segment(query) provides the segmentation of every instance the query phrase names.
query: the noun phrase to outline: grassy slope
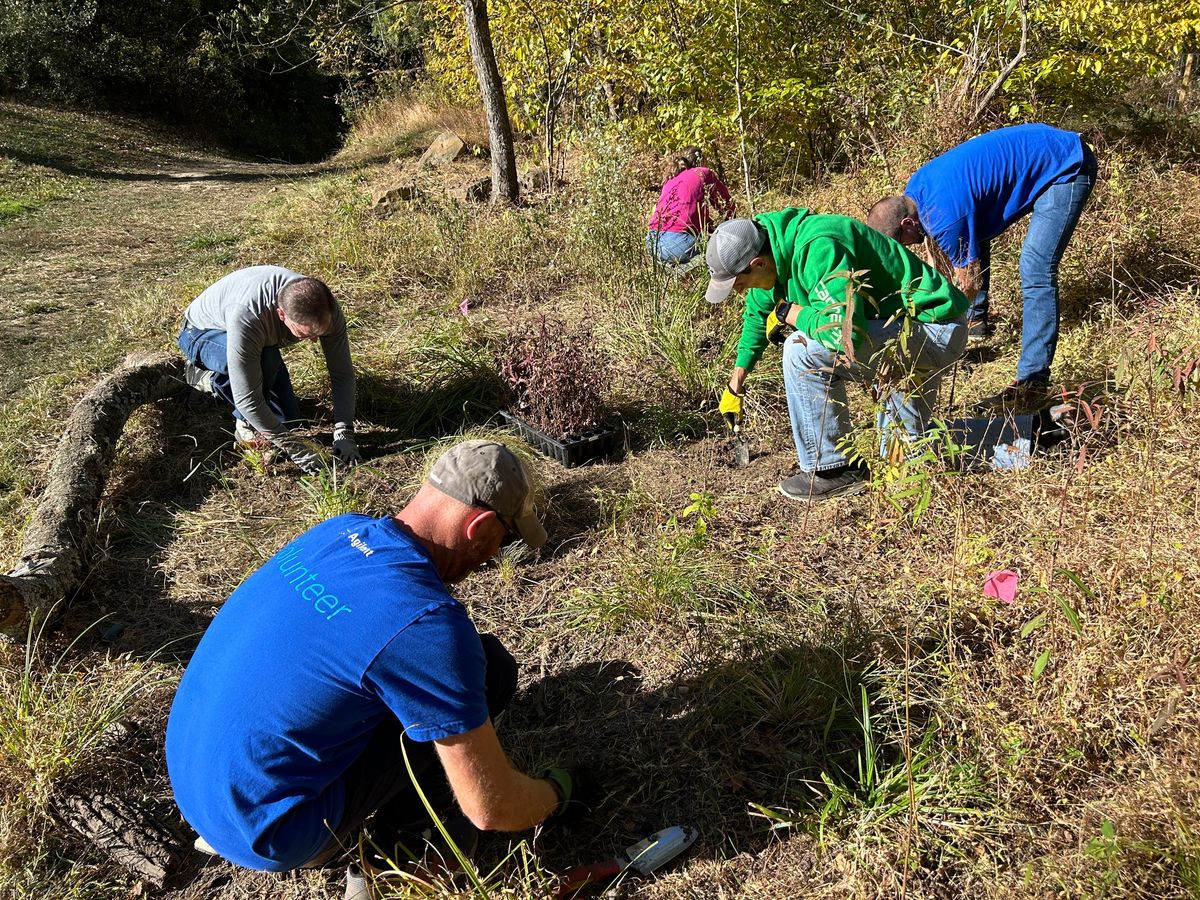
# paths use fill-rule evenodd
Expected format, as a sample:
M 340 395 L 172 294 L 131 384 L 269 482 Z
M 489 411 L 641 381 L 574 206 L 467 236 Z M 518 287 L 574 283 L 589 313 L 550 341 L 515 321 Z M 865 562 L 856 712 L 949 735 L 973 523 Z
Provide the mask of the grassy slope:
M 612 361 L 634 451 L 623 462 L 569 471 L 535 460 L 546 489 L 550 545 L 539 559 L 512 558 L 460 588 L 481 628 L 499 633 L 526 663 L 522 693 L 500 730 L 516 762 L 531 769 L 565 758 L 605 773 L 598 823 L 538 838 L 537 853 L 551 869 L 602 855 L 672 821 L 701 828 L 699 848 L 637 896 L 1192 896 L 1200 889 L 1198 711 L 1192 680 L 1200 650 L 1197 622 L 1197 397 L 1172 385 L 1175 364 L 1196 358 L 1198 221 L 1192 204 L 1200 179 L 1182 168 L 1115 145 L 1102 148 L 1101 180 L 1062 269 L 1065 326 L 1056 370 L 1068 381 L 1113 379 L 1122 400 L 1108 439 L 1075 446 L 1016 475 L 913 474 L 932 496 L 914 523 L 912 500 L 889 501 L 882 471 L 872 494 L 806 511 L 773 493 L 793 461 L 776 359 L 769 354 L 752 382 L 753 463 L 741 472 L 726 467 L 728 448 L 706 403 L 730 361 L 721 344 L 737 327 L 735 309 L 706 309 L 697 283 L 663 282 L 640 251 L 647 194 L 617 150 L 582 156 L 564 193 L 516 212 L 472 209 L 429 198 L 401 216 L 375 217 L 366 198 L 412 160 L 306 182 L 270 195 L 214 258 L 128 304 L 136 328 L 106 334 L 97 358 L 167 342 L 180 305 L 203 277 L 235 265 L 274 260 L 326 277 L 352 313 L 369 465 L 338 486 L 296 482 L 287 469 L 264 476 L 220 448 L 224 414 L 194 400 L 138 415 L 114 482 L 107 551 L 60 632 L 46 637 L 22 694 L 19 653 L 4 653 L 2 888 L 22 896 L 123 896 L 122 874 L 76 847 L 44 814 L 49 786 L 69 778 L 136 791 L 170 810 L 157 749 L 171 688 L 197 632 L 238 580 L 303 527 L 344 508 L 385 514 L 401 504 L 433 453 L 459 430 L 496 434 L 488 350 L 549 308 L 592 323 Z M 218 864 L 182 877 L 171 897 L 328 896 L 338 891 L 338 873 L 264 877 Z M 955 403 L 975 401 L 1011 377 L 1018 344 L 1011 326 L 965 360 L 954 381 Z M 789 202 L 853 214 L 891 184 L 873 171 L 761 200 L 760 209 Z M 119 705 L 144 724 L 137 762 L 94 758 L 77 745 Z M 996 248 L 998 309 L 1019 321 L 1015 234 Z M 327 411 L 328 391 L 318 358 L 301 349 L 289 355 L 301 392 Z M 54 374 L 33 382 L 3 411 L 12 430 L 50 403 Z M 996 567 L 1018 570 L 1022 589 L 1013 607 L 982 598 L 981 581 Z M 36 499 L 36 476 L 10 480 L 5 530 L 12 535 Z M 33 447 L 5 446 L 4 464 L 20 472 L 52 438 L 52 428 L 38 425 Z M 70 639 L 106 612 L 126 626 L 114 641 L 99 641 L 96 628 L 52 664 Z M 85 373 L 62 366 L 71 396 L 84 389 Z M 389 140 L 378 131 L 363 142 L 374 156 Z M 395 116 L 410 132 L 429 117 Z

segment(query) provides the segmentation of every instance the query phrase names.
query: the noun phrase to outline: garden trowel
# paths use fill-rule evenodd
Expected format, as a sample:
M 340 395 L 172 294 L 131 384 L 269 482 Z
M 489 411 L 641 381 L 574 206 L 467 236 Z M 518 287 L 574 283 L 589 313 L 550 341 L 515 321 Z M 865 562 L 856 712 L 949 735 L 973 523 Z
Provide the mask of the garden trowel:
M 555 898 L 570 898 L 585 886 L 614 878 L 630 870 L 642 875 L 648 875 L 686 850 L 697 838 L 699 832 L 687 826 L 672 826 L 661 830 L 630 846 L 614 858 L 572 869 L 561 876 L 555 891 Z
M 736 425 L 733 430 L 732 447 L 732 464 L 734 468 L 743 468 L 749 465 L 750 459 L 750 449 L 747 435 L 740 425 Z

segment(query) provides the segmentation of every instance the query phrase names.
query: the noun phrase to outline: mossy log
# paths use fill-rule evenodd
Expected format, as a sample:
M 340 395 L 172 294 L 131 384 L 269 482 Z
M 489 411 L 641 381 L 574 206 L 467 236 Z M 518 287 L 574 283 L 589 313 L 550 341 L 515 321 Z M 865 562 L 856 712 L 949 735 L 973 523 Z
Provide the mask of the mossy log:
M 44 495 L 24 532 L 18 568 L 0 577 L 0 634 L 23 640 L 31 622 L 39 619 L 61 601 L 69 598 L 81 583 L 88 568 L 97 525 L 100 504 L 119 440 L 130 415 L 138 407 L 170 396 L 183 386 L 183 361 L 179 357 L 164 353 L 155 355 L 130 355 L 114 373 L 103 379 L 77 403 L 58 442 Z

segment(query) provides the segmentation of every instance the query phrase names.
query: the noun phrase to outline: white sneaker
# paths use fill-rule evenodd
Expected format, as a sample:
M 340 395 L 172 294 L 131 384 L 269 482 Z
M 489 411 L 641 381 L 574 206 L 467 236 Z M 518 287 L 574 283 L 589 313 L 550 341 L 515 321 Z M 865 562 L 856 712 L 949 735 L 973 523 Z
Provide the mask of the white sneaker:
M 352 863 L 348 866 L 344 900 L 372 900 L 373 895 L 359 865 Z

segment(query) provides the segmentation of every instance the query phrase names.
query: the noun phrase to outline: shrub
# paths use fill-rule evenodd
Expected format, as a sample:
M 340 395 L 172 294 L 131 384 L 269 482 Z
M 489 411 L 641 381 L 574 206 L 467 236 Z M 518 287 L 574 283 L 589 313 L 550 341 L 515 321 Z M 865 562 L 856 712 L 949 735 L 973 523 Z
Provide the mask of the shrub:
M 603 397 L 609 387 L 610 377 L 606 364 L 595 348 L 590 334 L 581 327 L 572 328 L 542 315 L 536 329 L 519 337 L 510 337 L 500 354 L 500 374 L 510 393 L 510 408 L 533 427 L 552 437 L 559 439 L 578 435 L 601 424 L 605 414 Z

